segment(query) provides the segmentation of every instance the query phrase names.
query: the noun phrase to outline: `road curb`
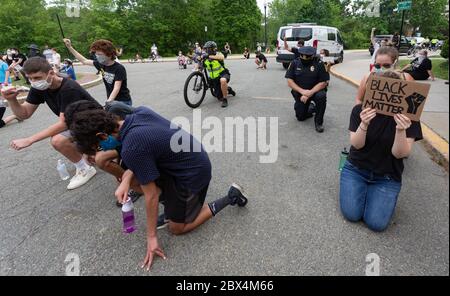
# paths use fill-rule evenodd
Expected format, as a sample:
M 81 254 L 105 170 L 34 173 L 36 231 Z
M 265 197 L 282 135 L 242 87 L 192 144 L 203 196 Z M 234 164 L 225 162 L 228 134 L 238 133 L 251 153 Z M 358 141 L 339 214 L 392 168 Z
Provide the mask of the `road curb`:
M 163 58 L 161 61 L 157 62 L 146 62 L 143 64 L 154 64 L 172 62 L 177 62 L 177 58 Z M 240 55 L 238 56 L 230 56 L 225 59 L 225 61 L 228 60 L 243 60 L 247 59 Z M 135 62 L 131 63 L 127 60 L 120 60 L 119 62 L 122 64 L 141 64 L 141 62 Z M 266 54 L 266 57 L 269 58 L 276 58 L 277 55 L 275 54 Z M 75 66 L 83 66 L 83 64 L 79 62 L 74 63 Z
M 87 89 L 98 85 L 102 83 L 102 76 L 100 75 L 95 75 L 97 76 L 94 80 L 86 82 L 87 83 L 79 84 L 85 89 Z M 28 96 L 19 96 L 17 99 L 20 104 L 24 103 L 27 97 Z M 7 107 L 9 106 L 7 101 L 5 100 L 3 100 L 5 106 Z
M 421 121 L 422 130 L 424 139 L 423 143 L 426 149 L 432 157 L 432 159 L 440 165 L 444 167 L 448 172 L 449 168 L 449 144 L 447 141 L 425 124 Z M 359 87 L 359 82 L 353 79 L 335 71 L 334 66 L 329 70 L 332 75 L 349 83 L 355 87 Z

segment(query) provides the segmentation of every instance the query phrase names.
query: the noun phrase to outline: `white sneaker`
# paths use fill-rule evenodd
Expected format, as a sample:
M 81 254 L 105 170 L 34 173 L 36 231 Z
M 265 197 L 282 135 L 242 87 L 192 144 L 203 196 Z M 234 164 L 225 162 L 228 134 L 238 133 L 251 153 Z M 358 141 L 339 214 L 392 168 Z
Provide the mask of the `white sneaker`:
M 69 185 L 67 187 L 68 190 L 72 190 L 77 188 L 80 187 L 85 184 L 96 174 L 96 170 L 93 166 L 89 166 L 89 168 L 85 170 L 77 170 L 75 176 L 71 178 Z

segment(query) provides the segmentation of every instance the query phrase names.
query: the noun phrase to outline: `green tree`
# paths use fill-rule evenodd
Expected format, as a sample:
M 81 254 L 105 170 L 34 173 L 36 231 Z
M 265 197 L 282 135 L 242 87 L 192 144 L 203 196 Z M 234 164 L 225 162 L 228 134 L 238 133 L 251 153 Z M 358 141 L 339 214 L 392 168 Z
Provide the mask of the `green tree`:
M 262 15 L 257 5 L 256 0 L 236 0 L 232 1 L 226 0 L 213 0 L 211 10 L 213 14 L 211 18 L 211 34 L 208 34 L 208 38 L 215 40 L 221 48 L 227 41 L 234 51 L 239 50 L 239 51 L 246 47 L 251 47 L 256 43 L 258 35 L 262 26 Z

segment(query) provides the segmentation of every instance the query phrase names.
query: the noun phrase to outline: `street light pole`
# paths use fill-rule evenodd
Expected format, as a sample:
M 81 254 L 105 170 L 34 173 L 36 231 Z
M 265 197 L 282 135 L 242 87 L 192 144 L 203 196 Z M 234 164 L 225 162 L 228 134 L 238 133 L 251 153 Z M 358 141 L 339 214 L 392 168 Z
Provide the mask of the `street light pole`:
M 405 16 L 405 10 L 403 10 L 402 15 L 401 27 L 400 32 L 400 37 L 399 37 L 400 39 L 398 49 L 399 49 L 401 42 L 403 33 L 403 29 Z
M 265 23 L 265 48 L 267 51 L 267 1 L 264 1 L 264 7 Z

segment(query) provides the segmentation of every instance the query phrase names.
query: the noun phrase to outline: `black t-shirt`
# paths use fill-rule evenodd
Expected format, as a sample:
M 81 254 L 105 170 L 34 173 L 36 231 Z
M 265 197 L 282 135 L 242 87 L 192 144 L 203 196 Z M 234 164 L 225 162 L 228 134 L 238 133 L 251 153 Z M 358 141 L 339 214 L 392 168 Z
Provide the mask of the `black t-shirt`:
M 83 100 L 96 101 L 93 97 L 75 81 L 69 79 L 63 78 L 63 80 L 60 89 L 49 89 L 42 91 L 31 88 L 26 101 L 31 104 L 36 105 L 47 103 L 48 107 L 58 116 L 62 113 L 64 113 L 67 106 L 77 101 Z
M 377 114 L 368 127 L 365 146 L 361 150 L 351 147 L 348 159 L 353 165 L 361 169 L 365 169 L 382 176 L 388 175 L 396 181 L 401 182 L 404 167 L 403 163 L 403 159 L 398 159 L 394 157 L 391 151 L 394 143 L 396 131 L 396 123 L 393 117 L 385 115 Z M 350 120 L 349 131 L 356 132 L 361 122 L 360 115 L 363 106 L 360 103 L 353 108 Z M 420 122 L 413 121 L 411 127 L 406 130 L 407 138 L 411 138 L 417 141 L 423 139 Z
M 20 60 L 21 58 L 22 62 L 18 64 L 20 65 L 20 67 L 21 65 L 22 67 L 27 59 L 26 56 L 20 53 L 13 55 L 13 59 L 15 63 L 16 62 Z
M 14 59 L 12 55 L 10 56 L 6 56 L 5 62 L 8 64 L 9 67 L 14 61 Z
M 260 53 L 262 54 L 259 54 L 258 59 L 262 62 L 263 62 L 267 63 L 268 61 L 264 54 Z
M 115 62 L 112 66 L 101 65 L 98 61 L 94 61 L 94 67 L 101 72 L 106 89 L 108 99 L 114 88 L 115 81 L 123 81 L 119 92 L 115 100 L 118 101 L 131 101 L 130 91 L 127 87 L 127 75 L 125 67 L 119 63 Z
M 420 64 L 419 59 L 418 57 L 411 62 L 412 68 L 412 72 L 409 73 L 413 76 L 414 80 L 426 80 L 428 79 L 430 75 L 428 73 L 429 70 L 432 70 L 432 63 L 430 59 L 429 58 L 425 58 Z
M 304 89 L 310 90 L 316 85 L 321 82 L 325 82 L 330 80 L 330 77 L 324 66 L 323 62 L 316 59 L 309 65 L 305 66 L 300 59 L 296 59 L 291 63 L 289 68 L 286 73 L 285 78 L 289 79 L 293 79 L 298 86 Z

